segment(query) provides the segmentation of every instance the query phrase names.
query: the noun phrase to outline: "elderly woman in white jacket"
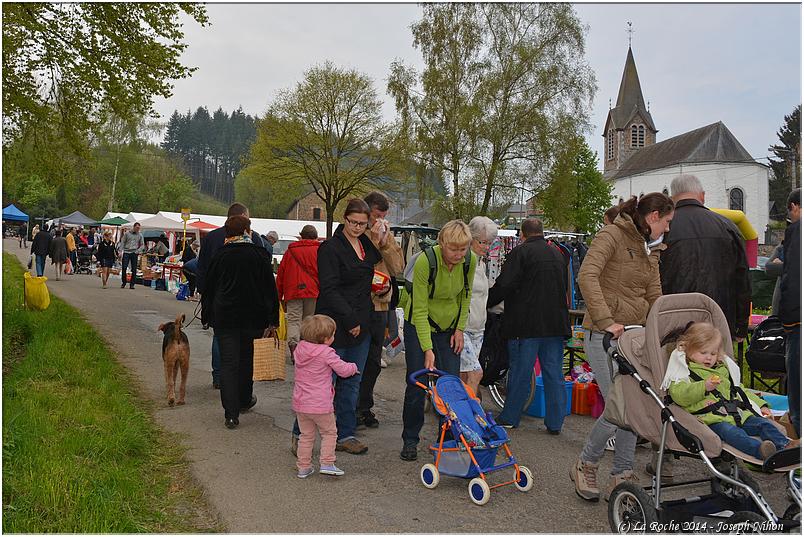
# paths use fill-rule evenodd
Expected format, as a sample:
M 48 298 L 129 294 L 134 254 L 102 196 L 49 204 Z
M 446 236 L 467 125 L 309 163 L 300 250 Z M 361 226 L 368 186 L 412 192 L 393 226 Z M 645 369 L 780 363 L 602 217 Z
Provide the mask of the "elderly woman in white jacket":
M 462 380 L 477 394 L 483 373 L 479 360 L 487 317 L 486 305 L 490 286 L 486 264 L 483 259 L 487 254 L 498 233 L 498 226 L 490 218 L 483 216 L 476 216 L 469 223 L 469 227 L 472 237 L 471 248 L 478 258 L 478 263 L 473 282 L 469 314 L 464 333 L 464 347 L 461 354 L 460 375 Z

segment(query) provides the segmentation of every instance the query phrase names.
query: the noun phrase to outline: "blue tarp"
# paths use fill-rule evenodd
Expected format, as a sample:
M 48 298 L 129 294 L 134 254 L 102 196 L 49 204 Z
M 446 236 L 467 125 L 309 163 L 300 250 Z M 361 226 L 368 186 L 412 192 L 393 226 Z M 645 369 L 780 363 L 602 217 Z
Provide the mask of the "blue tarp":
M 5 220 L 20 221 L 29 222 L 29 216 L 18 209 L 14 204 L 10 204 L 10 205 L 4 208 L 2 214 L 2 219 Z

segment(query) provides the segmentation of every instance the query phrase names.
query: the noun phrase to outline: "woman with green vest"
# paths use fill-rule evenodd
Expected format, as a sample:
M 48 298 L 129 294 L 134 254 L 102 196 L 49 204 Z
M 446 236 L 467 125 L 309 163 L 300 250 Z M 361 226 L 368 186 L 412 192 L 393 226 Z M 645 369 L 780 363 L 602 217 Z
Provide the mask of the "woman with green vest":
M 457 376 L 460 370 L 460 356 L 463 349 L 463 332 L 468 318 L 472 284 L 478 259 L 469 249 L 472 237 L 468 225 L 460 220 L 453 220 L 444 225 L 438 234 L 438 245 L 421 253 L 414 261 L 408 299 L 405 309 L 404 333 L 407 375 L 424 368 L 431 369 L 436 368 Z M 419 388 L 408 384 L 405 394 L 403 412 L 403 448 L 400 454 L 401 460 L 416 461 L 419 433 L 424 422 L 424 392 Z

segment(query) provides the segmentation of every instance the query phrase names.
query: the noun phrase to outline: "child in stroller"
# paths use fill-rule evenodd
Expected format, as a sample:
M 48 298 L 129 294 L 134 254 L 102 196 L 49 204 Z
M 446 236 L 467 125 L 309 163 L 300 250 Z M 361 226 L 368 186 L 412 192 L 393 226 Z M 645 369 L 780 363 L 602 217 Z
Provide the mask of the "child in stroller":
M 711 323 L 697 322 L 689 325 L 679 338 L 676 349 L 672 353 L 666 374 L 661 389 L 668 389 L 672 400 L 706 424 L 725 442 L 745 453 L 764 461 L 779 450 L 793 448 L 799 445 L 799 440 L 789 440 L 767 417 L 771 415 L 768 403 L 752 393 L 744 391 L 739 384 L 739 370 L 737 364 L 729 357 L 721 352 L 722 335 Z
M 92 275 L 93 271 L 93 247 L 84 245 L 77 248 L 77 260 L 76 265 L 74 268 L 74 273 L 77 274 L 83 273 Z
M 632 482 L 618 483 L 609 497 L 608 516 L 612 532 L 736 531 L 739 524 L 763 522 L 762 531 L 785 531 L 800 527 L 801 491 L 800 477 L 795 474 L 801 463 L 800 449 L 781 449 L 763 461 L 722 440 L 713 430 L 678 404 L 662 387 L 668 370 L 678 366 L 677 359 L 670 368 L 669 357 L 677 345 L 678 334 L 684 333 L 692 321 L 712 324 L 720 334 L 720 355 L 731 353 L 731 334 L 723 312 L 711 298 L 699 293 L 664 295 L 656 300 L 649 312 L 645 326 L 626 330 L 613 346 L 610 337 L 604 338 L 603 346 L 617 365 L 619 374 L 607 397 L 605 415 L 607 420 L 621 427 L 629 428 L 658 447 L 655 475 L 660 477 L 664 453 L 701 461 L 709 475 L 696 479 L 668 484 L 654 476 L 651 486 L 642 487 Z M 779 517 L 764 497 L 758 484 L 740 460 L 762 467 L 763 472 L 787 472 L 787 491 L 792 501 L 783 515 Z M 678 499 L 662 499 L 662 493 L 691 485 L 706 485 L 710 490 L 706 495 L 697 490 L 693 495 Z M 736 377 L 736 371 L 729 370 L 728 377 Z M 671 371 L 670 378 L 681 377 Z

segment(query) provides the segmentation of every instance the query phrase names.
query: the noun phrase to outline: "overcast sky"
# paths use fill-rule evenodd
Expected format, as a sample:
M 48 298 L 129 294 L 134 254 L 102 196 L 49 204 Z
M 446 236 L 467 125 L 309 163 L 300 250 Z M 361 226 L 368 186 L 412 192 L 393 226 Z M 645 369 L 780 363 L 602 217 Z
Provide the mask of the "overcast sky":
M 597 76 L 598 90 L 590 116 L 595 129 L 586 137 L 591 147 L 602 155 L 602 131 L 610 101 L 615 104 L 628 46 L 627 21 L 633 22 L 632 46 L 642 89 L 658 130 L 657 142 L 721 120 L 754 158 L 766 157 L 786 114 L 801 102 L 801 4 L 576 4 L 577 13 L 588 28 L 586 58 Z M 176 108 L 182 112 L 205 105 L 211 113 L 220 106 L 228 112 L 240 106 L 250 115 L 262 115 L 278 90 L 291 87 L 302 79 L 304 70 L 328 59 L 341 66 L 354 68 L 372 77 L 385 100 L 384 115 L 393 118 L 394 106 L 384 91 L 389 65 L 397 57 L 411 65 L 421 67 L 420 53 L 413 48 L 410 25 L 421 17 L 421 8 L 415 4 L 207 4 L 211 24 L 203 29 L 190 20 L 184 25 L 188 47 L 181 61 L 198 69 L 191 78 L 176 82 L 173 97 L 156 101 L 154 109 L 166 119 Z

